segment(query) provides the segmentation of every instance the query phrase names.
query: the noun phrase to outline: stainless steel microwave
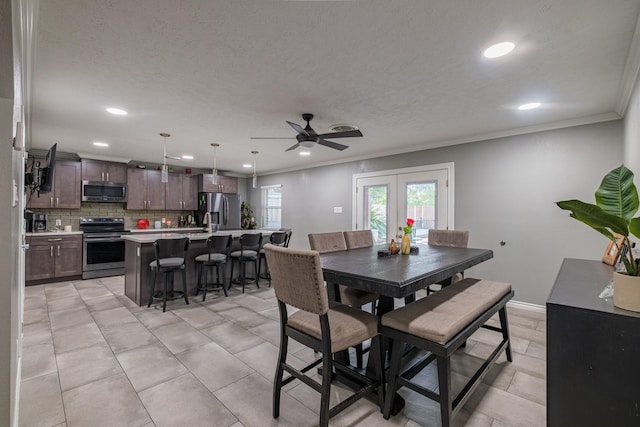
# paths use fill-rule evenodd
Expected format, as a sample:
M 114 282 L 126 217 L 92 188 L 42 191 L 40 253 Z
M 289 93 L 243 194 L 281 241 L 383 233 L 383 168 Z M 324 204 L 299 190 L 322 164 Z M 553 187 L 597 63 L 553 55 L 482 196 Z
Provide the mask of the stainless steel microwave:
M 120 183 L 96 181 L 90 181 L 82 180 L 82 196 L 81 200 L 87 202 L 106 202 L 121 203 L 127 201 L 127 188 L 126 183 Z

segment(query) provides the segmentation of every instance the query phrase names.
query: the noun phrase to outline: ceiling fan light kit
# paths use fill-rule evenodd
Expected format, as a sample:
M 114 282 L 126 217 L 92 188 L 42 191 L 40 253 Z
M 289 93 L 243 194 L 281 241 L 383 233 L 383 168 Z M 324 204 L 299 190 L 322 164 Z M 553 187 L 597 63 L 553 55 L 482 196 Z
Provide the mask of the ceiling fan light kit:
M 308 123 L 304 128 L 297 124 L 292 122 L 286 121 L 297 133 L 296 138 L 298 142 L 284 151 L 291 151 L 301 146 L 305 148 L 311 148 L 317 145 L 321 145 L 341 151 L 346 149 L 348 146 L 327 140 L 326 138 L 330 138 L 363 137 L 362 133 L 356 126 L 344 123 L 332 125 L 331 129 L 335 132 L 321 134 L 317 134 L 310 125 L 310 121 L 313 119 L 314 115 L 310 113 L 304 113 L 301 118 Z M 281 138 L 254 137 L 253 139 L 283 139 Z

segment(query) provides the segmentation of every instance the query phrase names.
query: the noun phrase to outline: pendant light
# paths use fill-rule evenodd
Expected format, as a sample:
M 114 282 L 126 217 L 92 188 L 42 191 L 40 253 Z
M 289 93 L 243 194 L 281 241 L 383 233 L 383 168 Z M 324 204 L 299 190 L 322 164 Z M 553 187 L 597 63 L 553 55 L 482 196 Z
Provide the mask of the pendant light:
M 257 166 L 256 162 L 257 154 L 260 152 L 256 151 L 255 151 L 250 152 L 254 155 L 253 168 L 252 188 L 257 188 Z
M 160 133 L 160 136 L 162 136 L 164 140 L 163 157 L 163 162 L 161 176 L 161 182 L 163 183 L 167 183 L 168 181 L 168 167 L 166 163 L 167 156 L 166 147 L 166 138 L 170 137 L 172 135 L 162 132 L 164 133 Z
M 213 163 L 212 176 L 212 181 L 211 181 L 213 185 L 218 185 L 220 180 L 219 178 L 217 166 L 217 148 L 221 145 L 217 143 L 211 143 L 210 145 L 213 147 L 214 151 Z

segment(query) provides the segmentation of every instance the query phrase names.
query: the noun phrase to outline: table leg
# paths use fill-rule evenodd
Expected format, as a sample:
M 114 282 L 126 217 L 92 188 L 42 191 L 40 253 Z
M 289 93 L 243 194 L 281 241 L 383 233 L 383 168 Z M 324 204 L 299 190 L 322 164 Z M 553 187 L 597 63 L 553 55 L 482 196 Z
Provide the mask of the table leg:
M 395 298 L 381 295 L 378 301 L 378 308 L 377 313 L 380 317 L 385 314 L 393 310 L 394 310 L 394 299 Z M 391 358 L 391 340 L 388 338 L 383 338 L 381 341 L 383 349 L 383 364 L 385 371 L 388 368 L 385 362 Z M 396 394 L 392 408 L 392 415 L 396 415 L 398 413 L 404 408 L 405 404 L 404 398 L 397 394 Z M 375 375 L 375 368 L 370 358 L 369 357 L 366 369 L 368 376 L 372 376 Z

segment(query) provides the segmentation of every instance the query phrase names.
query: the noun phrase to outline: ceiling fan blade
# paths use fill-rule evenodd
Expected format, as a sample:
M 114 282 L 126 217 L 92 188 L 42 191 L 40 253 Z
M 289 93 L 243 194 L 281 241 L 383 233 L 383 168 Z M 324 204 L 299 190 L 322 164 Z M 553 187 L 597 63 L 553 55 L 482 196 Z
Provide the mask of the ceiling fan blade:
M 348 148 L 348 146 L 341 144 L 329 141 L 323 139 L 319 139 L 317 143 L 324 146 L 338 150 L 342 151 Z
M 250 139 L 254 140 L 269 139 L 297 139 L 294 137 L 250 137 Z
M 299 134 L 301 134 L 305 136 L 309 136 L 308 132 L 298 124 L 287 121 L 288 124 Z
M 164 157 L 167 159 L 177 160 L 181 160 L 181 157 L 178 157 L 166 155 Z
M 361 131 L 357 129 L 356 130 L 352 130 L 341 132 L 327 133 L 319 135 L 317 136 L 321 138 L 335 138 L 356 137 L 362 137 L 363 135 Z
M 300 143 L 299 142 L 285 150 L 286 151 L 290 151 L 295 149 L 299 147 L 300 145 Z

